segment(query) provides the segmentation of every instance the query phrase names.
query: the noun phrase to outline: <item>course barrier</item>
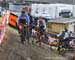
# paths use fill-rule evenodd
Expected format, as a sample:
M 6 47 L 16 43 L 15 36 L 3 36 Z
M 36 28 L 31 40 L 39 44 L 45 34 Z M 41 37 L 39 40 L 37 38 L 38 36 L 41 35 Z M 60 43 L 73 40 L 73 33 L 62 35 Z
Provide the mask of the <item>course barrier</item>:
M 6 27 L 4 25 L 0 24 L 0 44 L 1 44 L 5 35 Z
M 6 30 L 6 15 L 1 16 L 4 17 L 2 19 L 2 23 L 0 25 L 0 44 L 1 44 L 4 38 Z

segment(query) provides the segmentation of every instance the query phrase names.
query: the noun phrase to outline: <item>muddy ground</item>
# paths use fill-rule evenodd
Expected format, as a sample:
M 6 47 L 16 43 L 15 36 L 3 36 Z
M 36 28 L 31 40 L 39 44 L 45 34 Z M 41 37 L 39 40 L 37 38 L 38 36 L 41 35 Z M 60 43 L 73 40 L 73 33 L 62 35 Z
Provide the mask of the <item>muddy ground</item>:
M 40 47 L 36 44 L 33 45 L 31 44 L 28 45 L 26 42 L 24 45 L 21 44 L 19 35 L 16 29 L 10 28 L 12 27 L 7 26 L 7 29 L 5 37 L 1 45 L 0 46 L 0 60 L 61 60 L 59 59 L 64 60 L 71 60 L 67 57 L 69 56 L 65 56 L 59 55 L 57 51 L 53 51 L 52 49 L 52 51 L 48 48 L 43 45 L 44 46 Z

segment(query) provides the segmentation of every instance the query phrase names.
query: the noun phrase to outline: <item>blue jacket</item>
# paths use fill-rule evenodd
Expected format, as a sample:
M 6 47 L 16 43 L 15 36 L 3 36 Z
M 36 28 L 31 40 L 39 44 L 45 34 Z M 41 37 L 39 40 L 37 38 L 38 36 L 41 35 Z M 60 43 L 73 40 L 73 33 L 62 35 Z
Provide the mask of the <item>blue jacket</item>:
M 24 14 L 22 14 L 18 17 L 17 22 L 17 26 L 20 22 L 20 19 L 26 19 L 28 23 L 30 22 L 30 18 L 28 14 L 26 13 Z M 23 25 L 26 26 L 26 24 Z

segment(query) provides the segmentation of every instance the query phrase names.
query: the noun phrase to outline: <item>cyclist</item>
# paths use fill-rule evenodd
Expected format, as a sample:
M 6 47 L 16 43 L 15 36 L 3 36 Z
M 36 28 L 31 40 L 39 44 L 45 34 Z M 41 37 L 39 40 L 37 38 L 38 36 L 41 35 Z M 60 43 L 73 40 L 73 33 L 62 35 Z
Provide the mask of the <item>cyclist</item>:
M 69 30 L 65 29 L 61 32 L 60 32 L 59 36 L 58 34 L 59 39 L 58 50 L 60 54 L 60 48 L 64 48 L 68 47 L 68 31 Z
M 30 20 L 28 13 L 24 11 L 23 10 L 20 16 L 19 15 L 17 22 L 17 26 L 19 26 L 19 24 L 23 24 L 21 25 L 24 26 L 24 37 L 26 37 L 26 28 L 28 24 L 29 26 Z M 19 29 L 19 33 L 23 32 L 22 31 L 22 29 Z M 24 39 L 21 39 L 21 42 L 24 43 Z M 21 35 L 22 37 L 22 34 Z
M 46 29 L 46 23 L 44 19 L 43 21 L 43 17 L 40 16 L 37 22 L 38 32 L 40 33 L 39 36 L 39 40 L 35 42 L 37 43 L 42 41 L 40 39 L 40 35 L 41 37 L 44 33 Z M 41 42 L 40 44 L 41 47 Z
M 30 21 L 30 34 L 32 34 L 32 29 L 34 29 L 36 25 L 35 26 L 35 21 L 33 17 L 32 18 Z
M 31 9 L 30 9 L 28 14 L 30 17 L 30 37 L 32 33 L 32 29 L 34 29 L 35 25 L 35 20 L 33 16 L 31 14 Z

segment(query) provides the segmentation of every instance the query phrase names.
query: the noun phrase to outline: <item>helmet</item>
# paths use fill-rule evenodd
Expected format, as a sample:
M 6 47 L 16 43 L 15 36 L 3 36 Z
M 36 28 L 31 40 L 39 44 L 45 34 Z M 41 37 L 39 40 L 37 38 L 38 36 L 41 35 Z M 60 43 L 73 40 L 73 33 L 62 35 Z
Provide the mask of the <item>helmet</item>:
M 25 13 L 25 11 L 20 12 L 23 13 Z

